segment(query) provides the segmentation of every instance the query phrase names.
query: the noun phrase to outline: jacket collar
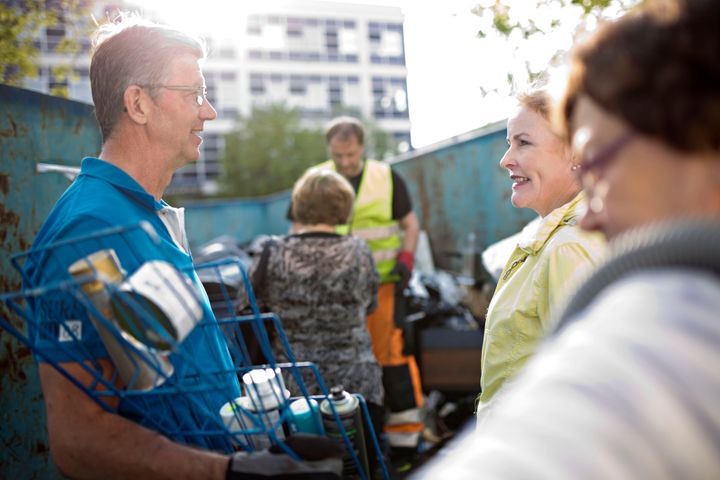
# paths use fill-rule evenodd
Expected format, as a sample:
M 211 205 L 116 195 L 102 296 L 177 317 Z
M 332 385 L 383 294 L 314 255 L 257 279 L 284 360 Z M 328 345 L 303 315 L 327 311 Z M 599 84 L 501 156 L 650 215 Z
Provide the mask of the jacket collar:
M 82 160 L 80 177 L 87 176 L 101 179 L 106 181 L 125 193 L 136 201 L 150 210 L 157 211 L 168 205 L 164 200 L 158 201 L 141 186 L 129 175 L 126 172 L 112 164 L 98 158 L 91 157 L 87 157 Z
M 569 202 L 555 209 L 539 221 L 536 229 L 532 229 L 519 241 L 518 246 L 520 249 L 531 255 L 536 255 L 544 246 L 556 229 L 564 225 L 575 225 L 584 211 L 584 194 L 582 191 Z

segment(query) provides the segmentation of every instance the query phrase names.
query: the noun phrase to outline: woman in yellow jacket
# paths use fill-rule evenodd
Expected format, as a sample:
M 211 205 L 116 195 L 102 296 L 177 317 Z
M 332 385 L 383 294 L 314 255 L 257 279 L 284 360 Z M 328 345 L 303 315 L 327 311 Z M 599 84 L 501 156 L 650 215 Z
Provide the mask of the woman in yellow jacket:
M 513 181 L 511 201 L 516 208 L 531 208 L 541 216 L 537 229 L 526 229 L 503 270 L 489 307 L 485 328 L 481 366 L 481 392 L 479 398 L 479 414 L 506 381 L 516 374 L 534 352 L 543 335 L 552 329 L 557 310 L 565 296 L 571 292 L 577 275 L 590 269 L 604 254 L 604 242 L 599 235 L 582 231 L 576 223 L 586 207 L 576 171 L 578 167 L 574 162 L 569 146 L 553 133 L 549 119 L 550 101 L 546 92 L 539 90 L 519 96 L 519 106 L 508 121 L 507 130 L 508 148 L 499 165 L 506 169 Z

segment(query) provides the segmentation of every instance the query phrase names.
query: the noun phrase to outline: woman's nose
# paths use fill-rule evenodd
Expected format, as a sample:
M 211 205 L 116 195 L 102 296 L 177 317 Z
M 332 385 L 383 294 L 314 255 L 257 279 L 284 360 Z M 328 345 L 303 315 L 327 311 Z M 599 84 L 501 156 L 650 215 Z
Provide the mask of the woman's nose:
M 511 158 L 511 148 L 508 148 L 502 158 L 501 158 L 499 163 L 500 167 L 504 168 L 508 168 L 508 166 L 512 163 Z

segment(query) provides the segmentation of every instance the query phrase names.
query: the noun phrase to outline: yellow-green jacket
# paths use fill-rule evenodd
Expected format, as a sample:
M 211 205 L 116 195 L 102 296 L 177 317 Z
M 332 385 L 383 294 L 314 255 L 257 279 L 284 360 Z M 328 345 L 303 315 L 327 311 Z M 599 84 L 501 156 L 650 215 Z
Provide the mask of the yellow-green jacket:
M 399 223 L 392 218 L 392 208 L 393 192 L 392 173 L 389 165 L 375 160 L 366 159 L 363 168 L 364 172 L 355 199 L 350 226 L 338 226 L 337 231 L 342 234 L 352 233 L 352 235 L 365 239 L 372 253 L 382 283 L 398 281 L 399 276 L 391 273 L 396 264 L 396 257 L 402 245 Z M 318 168 L 327 168 L 335 170 L 335 165 L 331 159 L 316 166 Z
M 490 304 L 486 320 L 481 361 L 481 404 L 488 402 L 504 383 L 509 378 L 519 371 L 536 349 L 541 338 L 554 327 L 553 323 L 568 294 L 572 293 L 579 276 L 586 274 L 604 255 L 605 243 L 601 235 L 582 231 L 577 223 L 584 207 L 584 196 L 581 192 L 570 202 L 556 209 L 541 220 L 537 229 L 521 239 L 504 268 Z

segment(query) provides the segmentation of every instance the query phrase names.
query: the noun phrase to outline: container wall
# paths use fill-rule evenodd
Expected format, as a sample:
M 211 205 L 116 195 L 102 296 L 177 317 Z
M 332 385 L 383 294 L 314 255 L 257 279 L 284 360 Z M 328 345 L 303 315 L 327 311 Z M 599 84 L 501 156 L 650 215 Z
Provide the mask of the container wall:
M 247 242 L 259 235 L 280 235 L 288 232 L 291 223 L 285 218 L 290 200 L 290 192 L 286 191 L 279 194 L 261 198 L 218 201 L 201 201 L 184 203 L 186 222 L 186 228 L 191 247 L 195 248 L 221 235 L 228 235 L 234 237 L 240 242 Z
M 532 210 L 515 208 L 510 204 L 511 181 L 506 171 L 498 166 L 507 147 L 506 130 L 502 125 L 458 137 L 434 148 L 419 151 L 410 158 L 396 162 L 392 165 L 406 180 L 421 227 L 428 234 L 436 266 L 458 272 L 461 267 L 461 252 L 468 247 L 469 233 L 475 233 L 474 249 L 478 252 L 495 242 L 517 232 L 536 215 Z
M 20 289 L 20 278 L 10 264 L 11 255 L 29 248 L 36 233 L 55 202 L 71 182 L 59 173 L 40 173 L 36 171 L 38 162 L 78 167 L 83 156 L 99 154 L 101 140 L 91 106 L 6 86 L 0 86 L 0 293 Z M 50 458 L 45 423 L 46 417 L 36 368 L 29 349 L 0 328 L 0 412 L 2 427 L 0 431 L 0 478 L 61 478 Z M 0 313 L 18 328 L 24 330 L 22 323 L 0 306 Z

